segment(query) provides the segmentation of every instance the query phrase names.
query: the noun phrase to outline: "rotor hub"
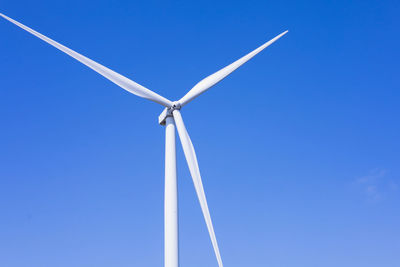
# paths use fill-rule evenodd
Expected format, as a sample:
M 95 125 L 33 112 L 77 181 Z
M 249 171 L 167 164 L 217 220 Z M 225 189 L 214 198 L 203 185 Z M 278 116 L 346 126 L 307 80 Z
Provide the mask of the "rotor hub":
M 172 106 L 168 109 L 172 111 L 171 112 L 174 110 L 179 110 L 181 109 L 181 105 L 178 101 L 174 101 L 172 104 Z
M 178 101 L 174 101 L 170 107 L 164 109 L 162 113 L 159 116 L 159 124 L 161 125 L 165 125 L 166 123 L 166 119 L 167 117 L 171 117 L 173 116 L 172 114 L 174 110 L 179 110 L 181 109 L 181 105 Z

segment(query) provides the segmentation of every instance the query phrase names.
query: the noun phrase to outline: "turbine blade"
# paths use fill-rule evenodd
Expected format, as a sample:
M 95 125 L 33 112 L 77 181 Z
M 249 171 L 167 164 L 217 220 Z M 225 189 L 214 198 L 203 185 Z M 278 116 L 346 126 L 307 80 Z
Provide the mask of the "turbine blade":
M 223 267 L 222 260 L 220 254 L 218 245 L 214 231 L 209 211 L 200 173 L 198 164 L 197 159 L 193 145 L 184 124 L 181 114 L 178 110 L 174 110 L 173 115 L 181 142 L 183 149 L 185 157 L 187 161 L 192 178 L 195 188 L 206 223 L 211 240 L 218 263 L 219 267 Z
M 267 47 L 276 41 L 289 31 L 285 31 L 251 52 L 229 65 L 224 68 L 205 78 L 198 83 L 183 97 L 178 102 L 183 106 L 222 80 L 234 71 L 252 58 Z
M 76 52 L 53 40 L 16 21 L 0 13 L 0 16 L 39 38 L 53 46 L 77 60 L 111 81 L 126 90 L 136 95 L 150 100 L 160 104 L 164 106 L 169 107 L 173 104 L 171 101 L 163 97 L 152 91 L 133 81 L 94 61 Z

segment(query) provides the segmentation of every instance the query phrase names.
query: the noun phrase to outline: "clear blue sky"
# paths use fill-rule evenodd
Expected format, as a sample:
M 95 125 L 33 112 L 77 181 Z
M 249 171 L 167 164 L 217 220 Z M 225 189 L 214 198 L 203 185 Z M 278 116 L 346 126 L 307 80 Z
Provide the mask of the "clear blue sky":
M 225 80 L 184 108 L 182 113 L 196 149 L 211 213 L 225 266 L 318 267 L 400 267 L 400 86 L 399 21 L 400 5 L 398 1 L 114 1 L 19 1 L 3 0 L 0 11 L 172 100 L 179 99 L 199 80 L 230 63 L 286 29 L 289 33 Z M 0 267 L 92 267 L 163 266 L 163 188 L 164 128 L 156 124 L 161 106 L 127 93 L 86 67 L 3 19 L 0 23 L 0 124 Z M 217 266 L 207 231 L 183 155 L 179 144 L 178 153 L 180 216 L 180 258 L 182 267 Z

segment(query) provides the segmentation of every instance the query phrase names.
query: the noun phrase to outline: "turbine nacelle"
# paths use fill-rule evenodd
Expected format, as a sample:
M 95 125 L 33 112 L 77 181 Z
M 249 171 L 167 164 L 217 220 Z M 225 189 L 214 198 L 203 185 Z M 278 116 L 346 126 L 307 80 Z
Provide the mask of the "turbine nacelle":
M 166 124 L 166 118 L 169 117 L 173 117 L 173 111 L 176 110 L 180 110 L 182 106 L 179 101 L 174 101 L 173 103 L 172 101 L 172 106 L 164 109 L 162 113 L 159 115 L 158 120 L 159 124 L 165 126 Z

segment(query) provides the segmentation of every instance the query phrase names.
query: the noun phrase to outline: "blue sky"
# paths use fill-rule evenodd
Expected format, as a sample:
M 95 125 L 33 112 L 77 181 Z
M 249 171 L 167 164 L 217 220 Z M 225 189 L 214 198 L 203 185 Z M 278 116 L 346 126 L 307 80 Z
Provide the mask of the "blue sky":
M 217 237 L 225 266 L 324 267 L 376 266 L 395 267 L 400 266 L 400 140 L 399 19 L 400 5 L 398 1 L 130 1 L 17 1 L 3 0 L 0 11 L 172 100 L 179 99 L 198 81 L 235 60 L 286 29 L 289 33 L 222 82 L 184 108 L 182 114 L 196 149 Z M 156 124 L 161 106 L 127 93 L 86 67 L 6 21 L 2 19 L 0 50 L 0 266 L 14 267 L 163 266 L 163 170 L 164 128 Z M 179 144 L 178 151 L 181 267 L 217 266 L 207 231 L 183 155 Z

